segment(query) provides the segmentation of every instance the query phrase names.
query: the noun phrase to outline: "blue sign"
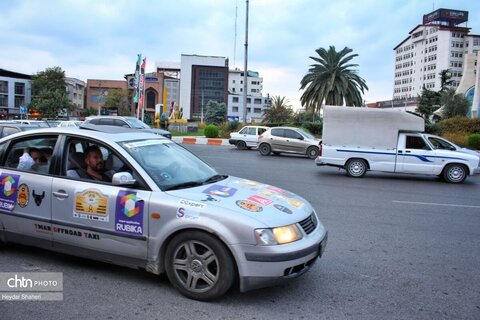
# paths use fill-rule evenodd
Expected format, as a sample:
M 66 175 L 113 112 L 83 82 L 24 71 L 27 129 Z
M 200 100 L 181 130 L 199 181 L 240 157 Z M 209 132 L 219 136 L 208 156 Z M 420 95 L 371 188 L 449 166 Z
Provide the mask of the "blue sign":
M 28 112 L 27 106 L 22 105 L 22 106 L 19 107 L 20 111 L 20 114 L 27 114 Z

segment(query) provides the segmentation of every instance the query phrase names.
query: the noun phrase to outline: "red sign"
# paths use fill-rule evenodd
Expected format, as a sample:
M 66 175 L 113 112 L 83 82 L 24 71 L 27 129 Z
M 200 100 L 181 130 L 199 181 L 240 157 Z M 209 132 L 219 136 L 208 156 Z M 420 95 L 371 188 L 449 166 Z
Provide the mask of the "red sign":
M 273 201 L 262 197 L 257 195 L 256 195 L 249 197 L 248 200 L 258 203 L 262 205 L 266 206 L 272 203 Z

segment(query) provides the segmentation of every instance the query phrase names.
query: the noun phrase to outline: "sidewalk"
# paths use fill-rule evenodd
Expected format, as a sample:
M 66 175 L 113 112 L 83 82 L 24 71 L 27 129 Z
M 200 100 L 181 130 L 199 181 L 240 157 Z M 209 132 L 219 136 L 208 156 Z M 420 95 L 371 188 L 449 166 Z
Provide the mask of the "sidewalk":
M 189 137 L 176 136 L 172 137 L 172 141 L 173 141 L 180 144 L 191 144 L 210 145 L 230 145 L 228 139 L 215 138 L 195 137 Z

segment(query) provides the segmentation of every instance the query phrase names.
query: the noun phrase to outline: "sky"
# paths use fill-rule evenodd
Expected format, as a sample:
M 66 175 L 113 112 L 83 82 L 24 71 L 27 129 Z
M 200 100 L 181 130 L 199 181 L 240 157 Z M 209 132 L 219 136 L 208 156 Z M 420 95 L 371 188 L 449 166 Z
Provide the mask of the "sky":
M 138 52 L 147 57 L 147 72 L 154 72 L 156 63 L 175 62 L 179 65 L 181 54 L 191 54 L 228 57 L 230 68 L 237 67 L 244 70 L 246 0 L 48 0 L 0 0 L 0 68 L 27 74 L 35 74 L 48 68 L 58 66 L 64 70 L 67 76 L 82 80 L 93 79 L 123 80 L 125 74 L 133 73 Z M 263 95 L 286 97 L 295 109 L 300 108 L 300 82 L 314 61 L 309 57 L 317 55 L 315 49 L 335 46 L 337 51 L 349 46 L 357 56 L 352 62 L 358 64 L 357 71 L 366 82 L 369 89 L 363 96 L 367 103 L 391 99 L 393 90 L 394 60 L 393 48 L 405 39 L 413 28 L 422 22 L 423 15 L 440 8 L 470 11 L 468 26 L 473 34 L 480 34 L 480 1 L 476 0 L 285 0 L 250 0 L 248 22 L 248 70 L 258 71 L 263 79 Z

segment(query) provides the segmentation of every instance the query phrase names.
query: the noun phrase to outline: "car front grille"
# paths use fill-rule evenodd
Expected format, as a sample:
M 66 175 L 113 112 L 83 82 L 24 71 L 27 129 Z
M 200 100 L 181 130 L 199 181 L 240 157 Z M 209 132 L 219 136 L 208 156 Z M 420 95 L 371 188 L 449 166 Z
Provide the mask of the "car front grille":
M 317 220 L 314 213 L 312 213 L 309 217 L 299 222 L 300 225 L 307 235 L 308 234 L 309 234 L 315 230 L 317 226 Z

